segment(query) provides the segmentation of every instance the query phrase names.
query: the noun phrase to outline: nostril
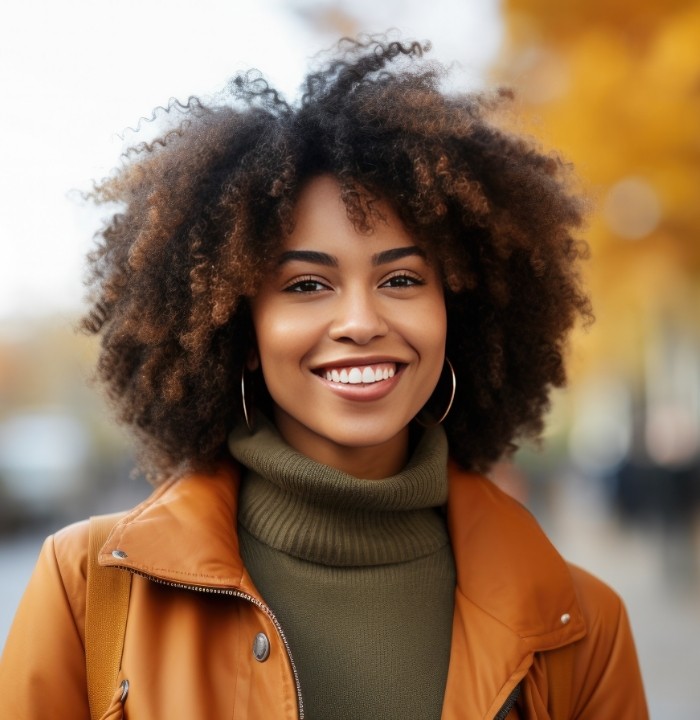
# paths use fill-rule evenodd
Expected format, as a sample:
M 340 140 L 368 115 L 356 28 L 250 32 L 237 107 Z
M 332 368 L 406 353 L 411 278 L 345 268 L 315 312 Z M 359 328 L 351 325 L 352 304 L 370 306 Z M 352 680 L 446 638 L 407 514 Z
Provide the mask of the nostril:
M 329 336 L 336 342 L 349 343 L 360 345 L 365 345 L 376 338 L 385 336 L 388 331 L 388 326 L 382 319 L 375 322 L 347 322 L 342 325 L 338 324 L 330 330 Z

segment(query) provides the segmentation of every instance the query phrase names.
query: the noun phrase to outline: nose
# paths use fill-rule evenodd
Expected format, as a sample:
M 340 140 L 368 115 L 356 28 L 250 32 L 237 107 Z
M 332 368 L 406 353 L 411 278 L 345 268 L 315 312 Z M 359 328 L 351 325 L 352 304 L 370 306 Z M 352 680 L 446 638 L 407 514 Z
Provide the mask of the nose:
M 368 291 L 357 291 L 347 292 L 337 299 L 335 311 L 329 331 L 329 336 L 336 341 L 352 342 L 359 345 L 365 345 L 375 338 L 383 336 L 388 332 L 388 324 L 381 310 L 381 300 Z

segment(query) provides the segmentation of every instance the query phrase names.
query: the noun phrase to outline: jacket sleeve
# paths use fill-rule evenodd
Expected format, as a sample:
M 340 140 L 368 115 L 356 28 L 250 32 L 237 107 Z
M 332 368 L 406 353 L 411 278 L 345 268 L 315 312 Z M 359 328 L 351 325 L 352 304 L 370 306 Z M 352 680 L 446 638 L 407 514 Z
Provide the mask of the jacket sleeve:
M 0 716 L 5 720 L 89 720 L 89 706 L 87 697 L 84 643 L 85 570 L 86 566 L 87 525 L 80 524 L 48 538 L 45 542 L 14 620 L 0 662 Z
M 588 629 L 587 636 L 580 641 L 575 655 L 573 671 L 574 703 L 571 717 L 580 720 L 599 720 L 603 718 L 615 718 L 619 720 L 644 720 L 648 718 L 648 710 L 639 666 L 631 630 L 625 607 L 618 595 L 603 583 L 579 568 L 571 567 L 579 592 L 579 597 L 587 622 Z

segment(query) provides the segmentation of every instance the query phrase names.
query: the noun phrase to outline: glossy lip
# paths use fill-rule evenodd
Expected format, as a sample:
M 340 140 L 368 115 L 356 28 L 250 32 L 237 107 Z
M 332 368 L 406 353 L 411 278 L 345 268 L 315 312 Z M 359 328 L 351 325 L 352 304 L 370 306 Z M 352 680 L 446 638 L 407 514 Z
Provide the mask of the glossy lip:
M 331 391 L 344 399 L 356 401 L 372 401 L 380 399 L 391 393 L 400 380 L 407 363 L 394 359 L 380 358 L 366 359 L 355 358 L 351 359 L 345 359 L 322 365 L 312 371 L 313 375 Z M 393 377 L 378 382 L 366 384 L 349 384 L 332 382 L 327 380 L 320 374 L 328 368 L 346 368 L 376 365 L 383 363 L 395 363 L 396 371 Z

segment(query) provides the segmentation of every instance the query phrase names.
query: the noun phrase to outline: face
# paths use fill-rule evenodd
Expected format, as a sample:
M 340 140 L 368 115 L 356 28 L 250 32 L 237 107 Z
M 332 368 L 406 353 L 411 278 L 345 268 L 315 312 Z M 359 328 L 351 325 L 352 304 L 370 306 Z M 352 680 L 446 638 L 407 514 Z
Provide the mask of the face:
M 336 179 L 325 174 L 308 182 L 298 199 L 295 230 L 286 238 L 274 268 L 251 303 L 259 360 L 266 385 L 274 404 L 274 420 L 283 438 L 295 449 L 313 459 L 362 477 L 386 477 L 402 468 L 408 452 L 408 424 L 428 400 L 440 377 L 445 353 L 446 315 L 442 284 L 438 274 L 387 204 L 378 205 L 387 222 L 378 219 L 370 236 L 358 234 L 347 216 Z

